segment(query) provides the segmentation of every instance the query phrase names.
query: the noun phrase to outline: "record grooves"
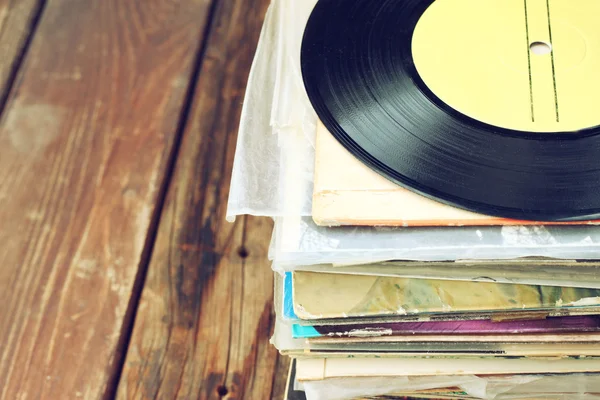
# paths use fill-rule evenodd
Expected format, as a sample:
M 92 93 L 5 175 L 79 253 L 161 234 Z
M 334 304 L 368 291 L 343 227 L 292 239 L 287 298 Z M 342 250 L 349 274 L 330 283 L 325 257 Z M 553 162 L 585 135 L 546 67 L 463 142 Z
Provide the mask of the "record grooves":
M 434 0 L 320 0 L 311 14 L 303 38 L 301 60 L 304 83 L 311 102 L 323 124 L 353 154 L 373 169 L 396 183 L 436 200 L 462 208 L 488 215 L 510 218 L 546 221 L 586 220 L 600 218 L 600 127 L 596 126 L 575 132 L 530 132 L 507 129 L 482 122 L 468 116 L 447 105 L 430 90 L 418 74 L 412 55 L 412 38 L 417 22 Z

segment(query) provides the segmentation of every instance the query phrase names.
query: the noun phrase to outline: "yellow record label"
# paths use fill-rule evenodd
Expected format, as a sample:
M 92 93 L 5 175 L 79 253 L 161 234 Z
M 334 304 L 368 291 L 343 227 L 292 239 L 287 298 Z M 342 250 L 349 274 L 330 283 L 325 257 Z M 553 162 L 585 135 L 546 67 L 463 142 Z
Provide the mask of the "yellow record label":
M 421 78 L 434 94 L 455 110 L 482 122 L 509 129 L 539 132 L 572 131 L 600 125 L 600 4 L 600 0 L 436 0 L 425 12 L 416 26 L 412 43 L 412 52 L 416 68 Z

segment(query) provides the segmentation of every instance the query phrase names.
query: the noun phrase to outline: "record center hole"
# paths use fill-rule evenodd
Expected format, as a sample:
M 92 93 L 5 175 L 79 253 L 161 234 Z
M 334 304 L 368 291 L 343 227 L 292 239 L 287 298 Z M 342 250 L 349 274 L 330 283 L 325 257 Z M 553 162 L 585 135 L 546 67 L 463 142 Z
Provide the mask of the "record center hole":
M 552 52 L 552 45 L 549 43 L 541 41 L 537 41 L 530 44 L 530 49 L 534 54 L 539 55 L 546 55 Z

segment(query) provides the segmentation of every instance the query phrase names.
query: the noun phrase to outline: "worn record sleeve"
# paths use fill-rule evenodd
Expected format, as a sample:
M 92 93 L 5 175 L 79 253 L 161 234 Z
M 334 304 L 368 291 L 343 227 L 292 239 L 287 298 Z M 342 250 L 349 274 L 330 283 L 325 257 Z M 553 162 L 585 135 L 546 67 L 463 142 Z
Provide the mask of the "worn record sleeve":
M 359 225 L 366 226 L 453 226 L 536 225 L 599 225 L 600 221 L 543 222 L 500 218 L 480 214 L 451 206 L 426 197 L 397 185 L 374 171 L 355 157 L 336 140 L 327 130 L 322 123 L 318 123 L 316 136 L 314 184 L 313 192 L 312 213 L 313 220 L 320 226 Z
M 527 320 L 503 321 L 493 321 L 488 319 L 476 320 L 442 321 L 431 321 L 379 322 L 371 322 L 367 321 L 348 325 L 307 325 L 293 324 L 292 329 L 293 338 L 367 338 L 387 336 L 410 335 L 439 335 L 444 334 L 448 335 L 499 334 L 550 334 L 580 332 L 600 332 L 600 316 L 596 315 L 584 316 L 551 317 Z
M 379 316 L 416 316 L 437 313 L 467 314 L 472 313 L 494 312 L 498 313 L 509 312 L 513 315 L 532 313 L 539 311 L 549 312 L 554 311 L 564 315 L 582 308 L 591 308 L 600 311 L 600 289 L 571 288 L 531 285 L 509 284 L 485 282 L 452 281 L 361 275 L 349 275 L 298 271 L 293 273 L 291 282 L 293 294 L 292 299 L 294 313 L 289 315 L 306 320 L 314 320 L 344 318 L 359 318 Z M 290 279 L 286 290 L 289 294 Z

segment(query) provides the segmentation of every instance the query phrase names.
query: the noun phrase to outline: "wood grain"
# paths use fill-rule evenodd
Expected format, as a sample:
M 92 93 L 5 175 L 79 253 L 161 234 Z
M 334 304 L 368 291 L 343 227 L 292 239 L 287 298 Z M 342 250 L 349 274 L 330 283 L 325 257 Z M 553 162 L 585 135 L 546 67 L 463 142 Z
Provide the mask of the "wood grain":
M 41 10 L 42 0 L 0 0 L 0 108 L 21 60 L 21 55 L 23 50 L 32 31 L 37 14 Z
M 239 218 L 233 225 L 225 221 L 226 202 L 234 153 L 238 124 L 246 81 L 268 0 L 219 0 L 191 114 L 166 200 L 117 396 L 122 399 L 159 398 L 205 399 L 226 398 L 268 399 L 279 386 L 273 382 L 274 376 L 285 381 L 286 375 L 276 376 L 278 353 L 268 342 L 274 323 L 272 298 L 274 278 L 266 258 L 272 225 L 270 220 L 258 218 Z
M 147 247 L 147 238 L 173 150 L 179 122 L 209 6 L 209 0 L 157 0 L 135 1 L 107 0 L 48 0 L 0 123 L 0 305 L 0 398 L 94 399 L 102 397 L 114 375 L 132 293 Z

